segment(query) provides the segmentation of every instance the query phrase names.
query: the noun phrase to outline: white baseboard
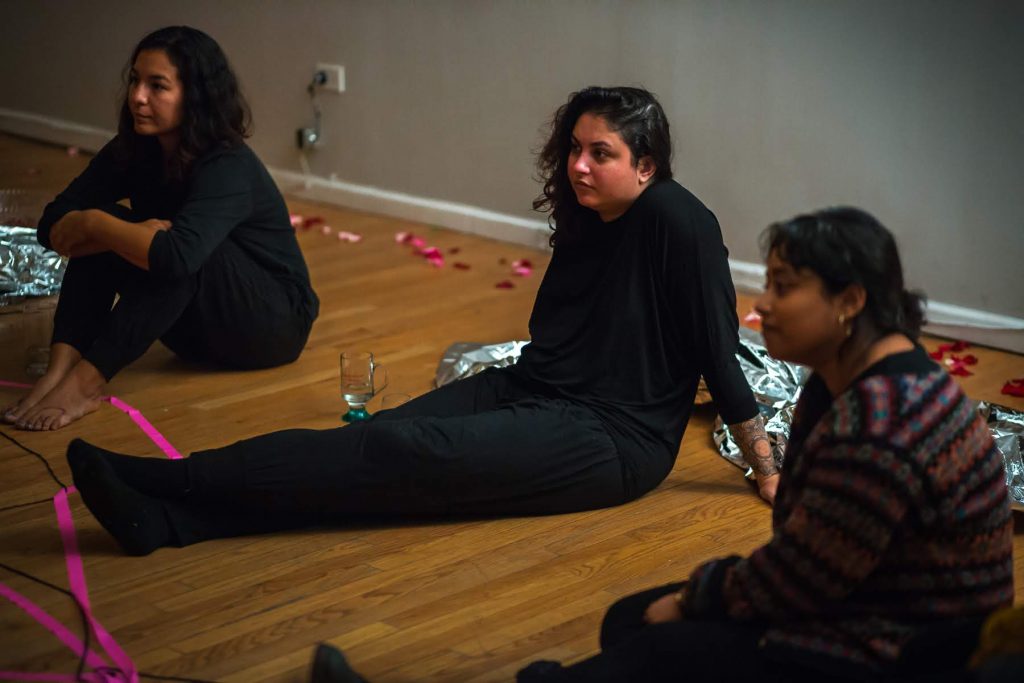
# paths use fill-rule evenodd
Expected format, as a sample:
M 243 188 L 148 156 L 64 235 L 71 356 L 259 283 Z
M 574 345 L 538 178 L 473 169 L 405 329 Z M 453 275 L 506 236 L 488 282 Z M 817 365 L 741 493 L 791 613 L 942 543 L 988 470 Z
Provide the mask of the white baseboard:
M 923 330 L 937 336 L 967 341 L 976 344 L 1024 354 L 1024 319 L 1017 318 L 935 301 L 927 301 L 926 316 L 928 321 Z M 763 265 L 730 259 L 730 267 L 736 289 L 750 294 L 762 291 L 765 278 L 765 269 Z
M 283 193 L 293 196 L 385 215 L 539 248 L 547 248 L 550 231 L 545 221 L 534 221 L 469 205 L 417 196 L 379 188 L 319 177 L 271 167 L 270 171 Z M 1024 319 L 1017 318 L 930 300 L 927 306 L 928 325 L 924 328 L 929 333 L 1024 354 Z M 95 152 L 114 136 L 115 132 L 32 113 L 0 108 L 0 130 L 57 144 L 77 146 L 85 150 Z M 763 286 L 765 269 L 763 265 L 730 259 L 730 266 L 736 289 L 748 293 L 760 292 Z
M 75 146 L 92 153 L 97 152 L 116 135 L 115 131 L 90 126 L 32 113 L 0 108 L 0 130 L 14 134 L 64 146 Z
M 545 222 L 525 219 L 464 204 L 416 196 L 389 190 L 274 168 L 269 168 L 271 173 L 283 193 L 293 196 L 428 224 L 537 248 L 547 248 L 550 230 Z

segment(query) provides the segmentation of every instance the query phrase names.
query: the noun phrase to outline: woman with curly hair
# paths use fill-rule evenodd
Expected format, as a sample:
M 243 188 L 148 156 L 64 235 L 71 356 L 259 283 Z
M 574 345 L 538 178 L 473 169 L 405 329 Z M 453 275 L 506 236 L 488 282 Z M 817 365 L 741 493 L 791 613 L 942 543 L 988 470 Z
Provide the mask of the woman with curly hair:
M 159 339 L 182 358 L 237 368 L 265 368 L 295 361 L 303 348 L 319 306 L 282 197 L 262 164 L 244 142 L 249 125 L 249 111 L 234 74 L 218 44 L 204 32 L 176 25 L 148 34 L 134 49 L 125 71 L 126 94 L 121 109 L 117 136 L 98 153 L 84 172 L 47 206 L 37 228 L 40 244 L 70 258 L 56 309 L 49 368 L 26 396 L 3 412 L 3 420 L 29 430 L 57 430 L 97 408 L 107 382 Z M 116 203 L 130 199 L 131 210 Z
M 539 290 L 530 321 L 531 341 L 515 366 L 487 371 L 437 389 L 371 420 L 325 431 L 289 430 L 252 438 L 176 462 L 123 456 L 75 440 L 67 452 L 77 486 L 90 510 L 129 553 L 144 554 L 164 545 L 185 545 L 207 539 L 320 524 L 340 524 L 367 517 L 390 518 L 556 514 L 626 504 L 658 486 L 672 469 L 702 374 L 760 480 L 762 495 L 771 499 L 777 477 L 750 388 L 735 359 L 738 326 L 726 252 L 715 215 L 671 178 L 669 124 L 652 94 L 633 88 L 589 88 L 575 94 L 556 114 L 551 136 L 538 164 L 548 180 L 536 206 L 552 210 L 554 255 Z

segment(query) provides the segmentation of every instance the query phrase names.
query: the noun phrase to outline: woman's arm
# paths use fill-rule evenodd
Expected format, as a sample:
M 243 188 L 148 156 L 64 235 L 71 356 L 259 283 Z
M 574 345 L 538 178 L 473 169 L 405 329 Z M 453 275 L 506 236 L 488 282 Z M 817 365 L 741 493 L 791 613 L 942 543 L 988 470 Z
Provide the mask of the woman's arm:
M 844 442 L 827 444 L 801 455 L 813 463 L 787 516 L 776 529 L 770 542 L 743 559 L 733 557 L 704 564 L 691 575 L 686 594 L 685 611 L 689 616 L 727 616 L 738 619 L 773 619 L 800 618 L 827 611 L 853 591 L 876 569 L 914 499 L 907 487 L 912 484 L 900 478 L 899 455 L 871 443 Z
M 738 445 L 745 460 L 754 470 L 761 496 L 769 503 L 773 503 L 779 478 L 765 430 L 749 385 L 736 358 L 739 325 L 736 313 L 736 297 L 728 262 L 728 255 L 717 220 L 713 214 L 702 207 L 686 219 L 676 219 L 677 229 L 669 231 L 670 253 L 682 260 L 668 275 L 667 279 L 676 299 L 688 303 L 690 334 L 699 357 L 701 371 L 718 410 Z
M 114 158 L 113 148 L 117 139 L 109 143 L 91 160 L 86 169 L 46 206 L 37 226 L 37 239 L 43 247 L 53 249 L 51 234 L 54 227 L 68 215 L 86 209 L 111 205 L 127 196 L 125 175 L 123 170 Z M 70 219 L 69 224 L 77 232 L 80 217 Z M 94 245 L 87 253 L 96 253 L 105 249 Z
M 248 148 L 240 146 L 234 149 L 221 151 L 197 163 L 189 182 L 189 190 L 182 205 L 172 218 L 173 230 L 158 230 L 149 235 L 148 266 L 150 273 L 156 278 L 170 280 L 186 277 L 198 271 L 213 251 L 242 223 L 253 213 L 253 201 L 252 178 L 259 162 Z
M 127 222 L 98 209 L 69 211 L 51 227 L 50 238 L 52 248 L 60 254 L 72 257 L 78 257 L 111 250 L 140 269 L 149 270 L 149 249 L 156 234 L 171 227 L 171 222 L 153 219 L 138 223 Z
M 767 436 L 763 419 L 759 414 L 755 417 L 736 424 L 729 425 L 729 432 L 738 445 L 745 461 L 752 469 L 755 475 L 760 495 L 770 504 L 774 504 L 775 497 L 780 476 L 779 470 L 775 463 L 769 440 Z

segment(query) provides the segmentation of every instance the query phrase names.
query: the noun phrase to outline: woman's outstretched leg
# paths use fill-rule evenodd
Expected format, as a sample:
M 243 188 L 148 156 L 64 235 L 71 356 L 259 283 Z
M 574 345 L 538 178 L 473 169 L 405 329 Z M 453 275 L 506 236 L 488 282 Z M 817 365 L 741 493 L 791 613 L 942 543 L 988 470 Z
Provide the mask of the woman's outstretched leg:
M 508 401 L 489 390 L 506 380 L 498 373 L 474 377 L 442 390 L 426 404 L 435 416 L 409 415 L 328 430 L 287 430 L 249 439 L 218 449 L 196 453 L 184 461 L 188 484 L 182 497 L 150 498 L 162 506 L 173 533 L 168 542 L 185 545 L 205 540 L 320 525 L 343 525 L 362 520 L 555 514 L 619 505 L 643 493 L 631 489 L 624 476 L 626 468 L 599 418 L 589 410 L 564 400 L 530 397 Z M 464 408 L 478 396 L 493 406 L 468 415 L 436 416 L 445 393 Z M 131 474 L 120 467 L 117 480 L 143 495 Z M 112 484 L 108 476 L 98 483 Z

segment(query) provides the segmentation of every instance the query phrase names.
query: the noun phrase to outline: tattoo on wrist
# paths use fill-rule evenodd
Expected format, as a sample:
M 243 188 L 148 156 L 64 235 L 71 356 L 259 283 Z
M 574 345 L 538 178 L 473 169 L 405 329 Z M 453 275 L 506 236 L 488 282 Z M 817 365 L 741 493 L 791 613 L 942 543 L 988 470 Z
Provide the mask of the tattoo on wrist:
M 747 464 L 760 476 L 770 476 L 779 473 L 772 454 L 770 442 L 765 431 L 763 418 L 759 415 L 744 422 L 729 426 L 730 432 L 737 443 Z

